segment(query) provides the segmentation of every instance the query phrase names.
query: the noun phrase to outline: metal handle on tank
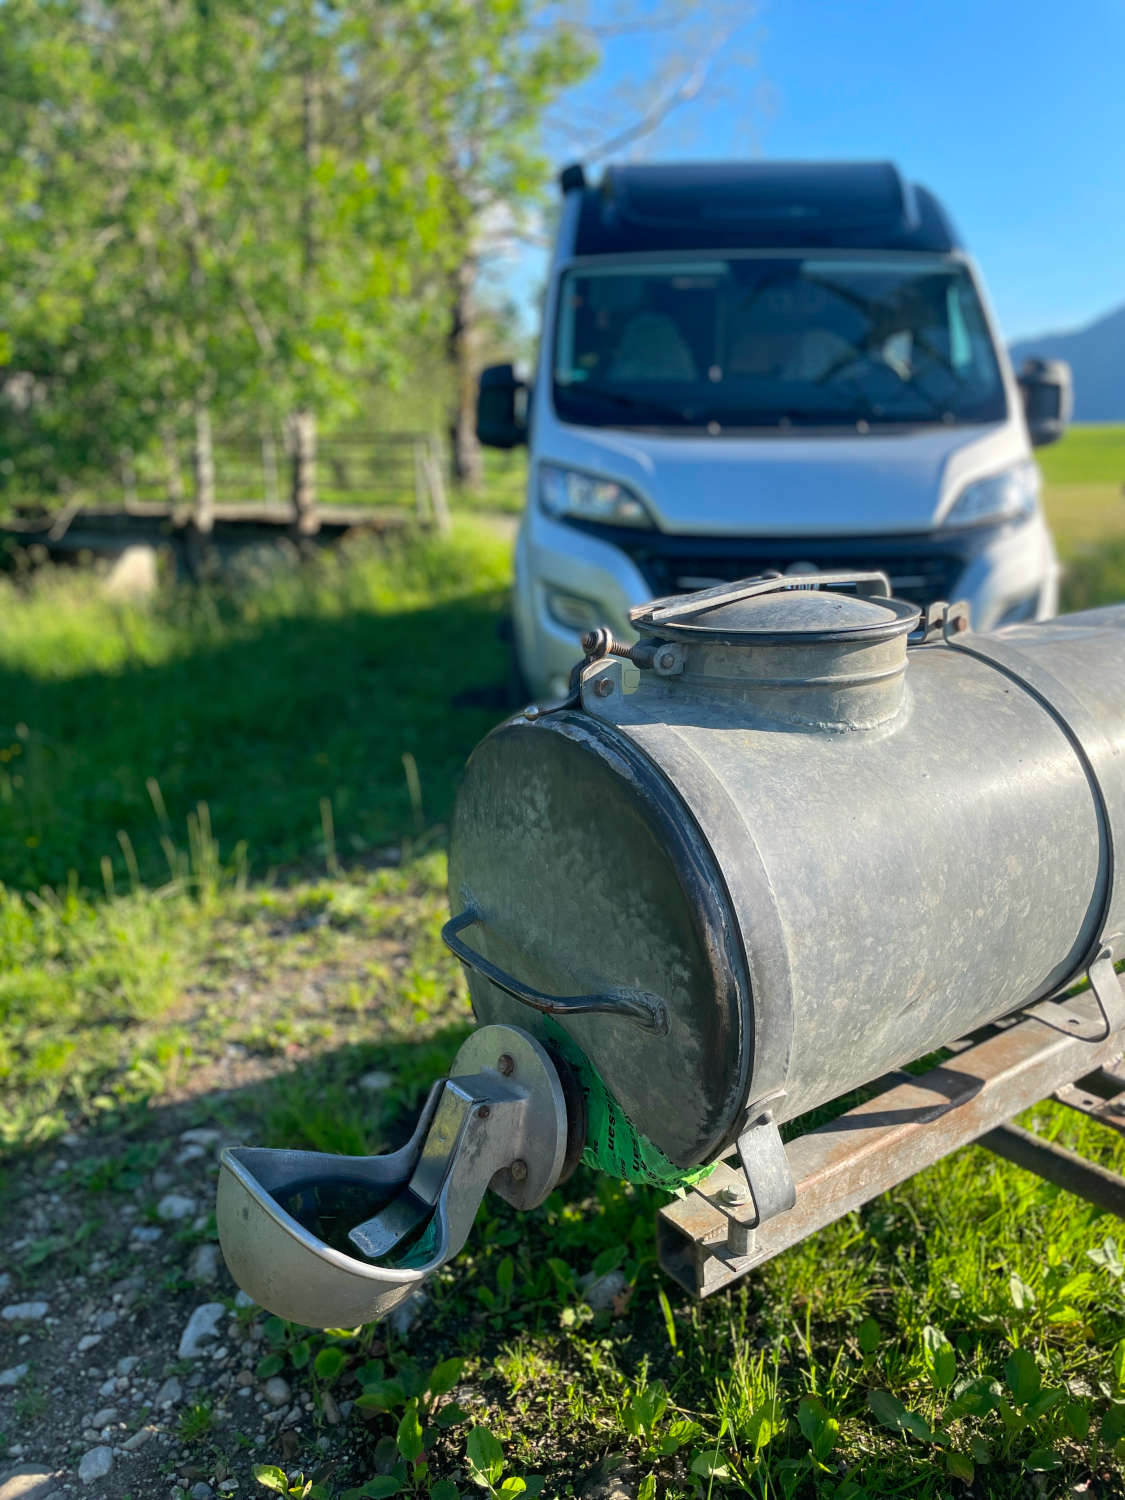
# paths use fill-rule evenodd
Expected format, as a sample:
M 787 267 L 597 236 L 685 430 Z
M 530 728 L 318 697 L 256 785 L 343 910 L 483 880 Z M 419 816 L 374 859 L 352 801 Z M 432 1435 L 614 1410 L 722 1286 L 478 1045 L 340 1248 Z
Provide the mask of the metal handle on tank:
M 481 915 L 470 907 L 450 919 L 442 929 L 442 940 L 459 960 L 521 1003 L 541 1013 L 556 1017 L 600 1013 L 618 1016 L 654 1033 L 663 1034 L 667 1032 L 667 1014 L 665 1004 L 656 996 L 642 990 L 619 988 L 602 993 L 567 997 L 549 995 L 523 983 L 491 962 L 460 939 L 458 934 L 467 927 L 484 923 Z

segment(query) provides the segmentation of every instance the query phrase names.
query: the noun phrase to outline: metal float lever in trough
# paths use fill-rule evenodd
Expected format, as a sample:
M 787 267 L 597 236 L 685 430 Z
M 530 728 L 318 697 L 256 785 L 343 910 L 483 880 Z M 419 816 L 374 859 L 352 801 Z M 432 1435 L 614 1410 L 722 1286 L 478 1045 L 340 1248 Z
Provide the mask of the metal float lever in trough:
M 222 1249 L 234 1279 L 256 1302 L 290 1321 L 312 1327 L 351 1327 L 383 1317 L 464 1246 L 483 1195 L 490 1186 L 521 1210 L 538 1205 L 558 1182 L 567 1157 L 568 1123 L 566 1100 L 558 1068 L 542 1046 L 519 1028 L 496 1024 L 476 1031 L 459 1050 L 448 1077 L 432 1090 L 413 1137 L 401 1150 L 385 1156 L 351 1157 L 312 1152 L 233 1147 L 223 1152 L 216 1216 Z

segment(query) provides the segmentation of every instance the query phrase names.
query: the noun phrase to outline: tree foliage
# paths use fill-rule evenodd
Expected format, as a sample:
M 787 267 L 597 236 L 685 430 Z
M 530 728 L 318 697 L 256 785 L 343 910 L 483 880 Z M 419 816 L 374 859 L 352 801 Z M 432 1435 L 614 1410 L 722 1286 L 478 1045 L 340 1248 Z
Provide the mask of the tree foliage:
M 367 386 L 402 378 L 414 339 L 448 317 L 450 287 L 471 263 L 486 215 L 518 212 L 546 176 L 537 148 L 541 112 L 590 63 L 590 53 L 565 24 L 536 32 L 527 0 L 7 0 L 0 7 L 0 131 L 9 148 L 0 164 L 0 485 L 67 486 L 116 466 L 122 453 L 170 446 L 217 423 L 303 418 L 308 431 L 360 409 Z

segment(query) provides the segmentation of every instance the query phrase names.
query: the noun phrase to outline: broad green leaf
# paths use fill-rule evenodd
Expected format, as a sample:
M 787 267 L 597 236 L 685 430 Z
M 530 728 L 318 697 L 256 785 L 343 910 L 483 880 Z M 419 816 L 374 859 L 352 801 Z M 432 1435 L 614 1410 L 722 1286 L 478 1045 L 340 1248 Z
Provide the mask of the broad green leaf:
M 1026 1311 L 1036 1306 L 1036 1300 L 1034 1292 L 1014 1271 L 1009 1278 L 1009 1292 L 1013 1305 L 1017 1311 Z
M 400 1481 L 393 1475 L 380 1476 L 374 1477 L 363 1485 L 359 1492 L 367 1500 L 385 1500 L 399 1494 L 401 1489 Z
M 266 1356 L 257 1363 L 256 1374 L 259 1379 L 264 1380 L 279 1373 L 284 1366 L 284 1357 L 275 1353 Z
M 938 1389 L 943 1389 L 953 1384 L 956 1377 L 956 1358 L 953 1348 L 943 1331 L 931 1325 L 927 1325 L 923 1330 L 922 1340 L 923 1350 L 923 1360 L 932 1383 Z
M 1125 1266 L 1120 1258 L 1116 1240 L 1111 1237 L 1107 1237 L 1100 1246 L 1091 1249 L 1086 1252 L 1088 1258 L 1096 1264 L 1101 1266 L 1115 1278 L 1120 1279 L 1125 1273 Z
M 460 1492 L 455 1483 L 449 1480 L 440 1480 L 429 1487 L 429 1500 L 461 1500 Z
M 625 1248 L 620 1245 L 613 1245 L 600 1253 L 596 1258 L 591 1269 L 594 1279 L 603 1277 L 620 1266 L 625 1256 Z
M 1115 1346 L 1112 1355 L 1112 1371 L 1115 1390 L 1120 1391 L 1125 1388 L 1125 1339 L 1121 1339 Z
M 1033 1450 L 1024 1461 L 1023 1467 L 1029 1471 L 1040 1472 L 1050 1471 L 1061 1467 L 1061 1459 L 1050 1447 L 1041 1447 Z
M 702 1428 L 697 1422 L 681 1419 L 669 1424 L 661 1436 L 656 1446 L 660 1456 L 670 1456 L 688 1443 L 701 1436 Z
M 1036 1421 L 1066 1398 L 1067 1392 L 1064 1387 L 1040 1390 L 1039 1396 L 1025 1405 L 1025 1415 L 1029 1421 Z
M 934 1434 L 925 1419 L 919 1414 L 908 1410 L 898 1398 L 883 1390 L 873 1390 L 868 1393 L 868 1405 L 878 1421 L 889 1429 L 913 1436 L 922 1442 L 934 1442 Z
M 495 1486 L 499 1480 L 504 1466 L 503 1450 L 499 1442 L 488 1429 L 476 1425 L 467 1436 L 466 1451 L 471 1470 L 476 1471 L 474 1476 L 479 1484 L 480 1477 L 485 1479 L 489 1485 Z
M 338 1347 L 328 1346 L 318 1352 L 313 1363 L 314 1372 L 318 1379 L 325 1381 L 332 1381 L 343 1371 L 347 1359 L 344 1354 Z
M 258 1483 L 271 1492 L 288 1495 L 289 1491 L 289 1485 L 287 1475 L 279 1468 L 272 1465 L 254 1465 L 252 1472 L 254 1477 Z
M 859 1325 L 856 1331 L 856 1336 L 861 1352 L 865 1355 L 869 1355 L 875 1352 L 882 1340 L 882 1333 L 878 1324 L 873 1318 L 867 1317 Z
M 954 1385 L 953 1400 L 947 1410 L 946 1421 L 962 1416 L 982 1416 L 995 1409 L 1001 1397 L 1001 1387 L 992 1377 L 980 1376 L 967 1379 Z
M 745 1423 L 740 1429 L 739 1435 L 752 1444 L 756 1455 L 762 1451 L 769 1443 L 786 1425 L 778 1400 L 775 1397 L 752 1411 Z
M 1068 1402 L 1063 1408 L 1062 1416 L 1068 1432 L 1071 1436 L 1080 1441 L 1088 1436 L 1091 1423 L 1091 1412 L 1089 1408 L 1078 1400 Z
M 357 1400 L 357 1405 L 364 1409 L 375 1409 L 390 1410 L 397 1406 L 406 1404 L 407 1394 L 400 1380 L 391 1378 L 384 1380 L 379 1380 L 365 1386 L 361 1395 Z
M 946 1452 L 946 1466 L 950 1475 L 966 1484 L 972 1484 L 975 1471 L 974 1464 L 970 1456 L 951 1449 Z
M 416 1463 L 423 1450 L 423 1434 L 418 1412 L 417 1398 L 412 1398 L 407 1404 L 405 1411 L 399 1423 L 396 1435 L 398 1450 L 409 1463 Z
M 417 1398 L 422 1396 L 427 1388 L 428 1375 L 417 1364 L 412 1363 L 402 1367 L 398 1371 L 398 1378 L 402 1385 L 406 1398 Z
M 569 1291 L 574 1289 L 577 1282 L 573 1271 L 563 1260 L 551 1256 L 546 1262 L 560 1284 Z
M 443 1395 L 451 1391 L 461 1377 L 465 1361 L 461 1358 L 450 1358 L 438 1364 L 432 1369 L 426 1387 L 433 1396 Z
M 972 1436 L 970 1440 L 970 1451 L 976 1465 L 987 1466 L 992 1463 L 992 1452 L 987 1442 L 978 1436 Z
M 308 1365 L 311 1354 L 311 1349 L 308 1341 L 300 1340 L 293 1344 L 288 1352 L 294 1368 L 299 1370 L 304 1368 Z
M 642 1479 L 637 1492 L 637 1500 L 656 1500 L 656 1476 L 651 1472 Z
M 732 1478 L 728 1460 L 716 1450 L 696 1454 L 689 1469 L 691 1473 L 703 1479 L 714 1482 L 724 1483 Z
M 508 1476 L 499 1486 L 496 1492 L 500 1497 L 512 1497 L 523 1494 L 527 1487 L 523 1478 L 518 1476 Z
M 798 1425 L 809 1444 L 814 1458 L 822 1464 L 839 1441 L 839 1423 L 828 1414 L 822 1403 L 814 1398 L 803 1398 L 799 1404 L 797 1415 Z
M 1039 1393 L 1041 1385 L 1041 1375 L 1033 1355 L 1026 1348 L 1018 1347 L 1004 1365 L 1005 1380 L 1009 1389 L 1017 1402 L 1024 1405 L 1034 1400 Z
M 433 1421 L 437 1427 L 444 1430 L 468 1419 L 469 1414 L 456 1402 L 448 1402 L 434 1416 Z
M 1103 1417 L 1100 1430 L 1102 1440 L 1111 1445 L 1117 1444 L 1125 1435 L 1125 1403 L 1112 1401 Z

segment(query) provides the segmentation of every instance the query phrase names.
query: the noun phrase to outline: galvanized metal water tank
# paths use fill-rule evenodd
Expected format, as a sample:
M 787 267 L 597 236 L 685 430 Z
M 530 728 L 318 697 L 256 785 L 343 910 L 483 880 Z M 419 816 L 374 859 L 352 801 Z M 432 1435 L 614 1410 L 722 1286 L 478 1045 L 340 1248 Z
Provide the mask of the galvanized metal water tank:
M 450 852 L 451 944 L 466 964 L 477 1019 L 517 1025 L 582 1057 L 638 1136 L 682 1171 L 716 1159 L 757 1119 L 778 1124 L 1076 981 L 1103 951 L 1125 955 L 1125 605 L 978 636 L 955 609 L 922 621 L 913 607 L 891 598 L 882 576 L 763 579 L 655 602 L 633 613 L 642 639 L 629 658 L 596 634 L 569 701 L 550 712 L 533 709 L 498 728 L 472 754 L 457 803 Z
M 359 1158 L 235 1147 L 224 1152 L 217 1202 L 220 1241 L 235 1279 L 267 1308 L 297 1322 L 336 1328 L 382 1316 L 461 1247 L 487 1188 L 523 1209 L 542 1203 L 581 1152 L 608 1172 L 691 1190 L 660 1210 L 659 1261 L 681 1284 L 704 1296 L 959 1145 L 976 1139 L 1115 1210 L 1125 1211 L 1125 1183 L 1003 1122 L 1051 1090 L 1091 1116 L 1125 1108 L 1125 1077 L 1109 1069 L 1125 1038 L 1125 993 L 1112 969 L 1125 945 L 1125 605 L 978 636 L 959 607 L 934 606 L 924 620 L 877 575 L 764 578 L 652 603 L 633 613 L 642 640 L 626 649 L 594 631 L 565 704 L 529 709 L 493 732 L 472 755 L 457 802 L 449 856 L 452 915 L 443 936 L 465 965 L 479 1022 L 429 1101 L 412 1140 L 390 1157 Z M 782 1146 L 782 1123 L 1027 1006 L 1031 1017 L 978 1034 L 966 1050 Z M 1047 1002 L 1088 972 L 1093 995 L 1070 1005 Z M 718 1159 L 737 1146 L 741 1172 Z

